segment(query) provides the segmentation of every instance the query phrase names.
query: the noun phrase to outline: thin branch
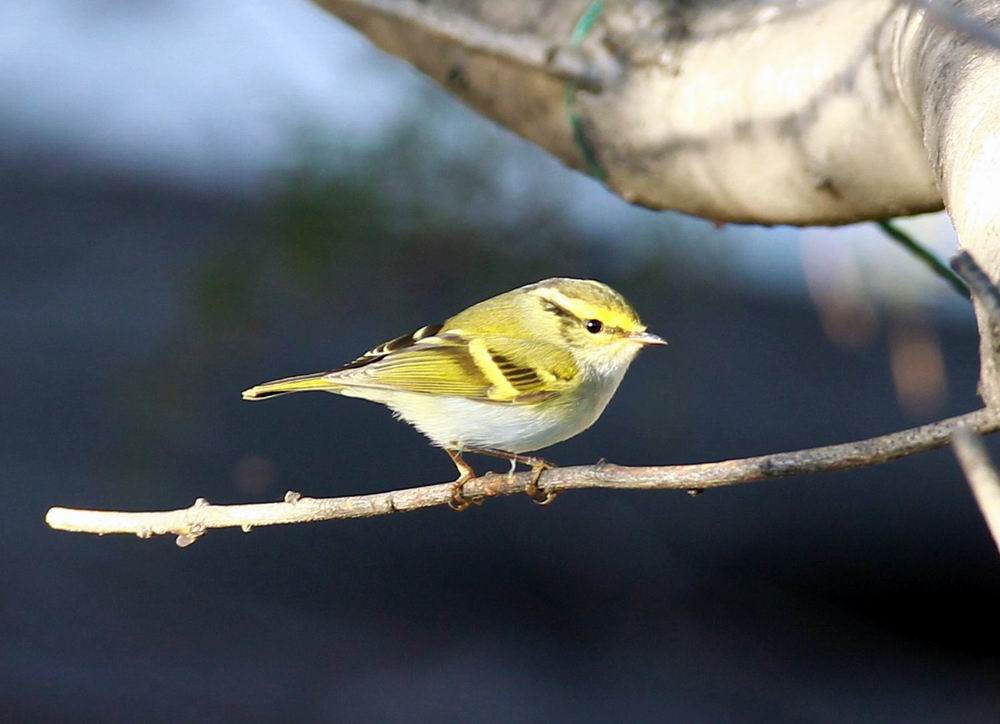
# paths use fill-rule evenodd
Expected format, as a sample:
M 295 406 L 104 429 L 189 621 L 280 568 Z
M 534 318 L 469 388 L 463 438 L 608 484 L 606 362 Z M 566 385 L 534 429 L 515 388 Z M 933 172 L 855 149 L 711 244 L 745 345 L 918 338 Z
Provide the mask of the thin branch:
M 951 267 L 965 280 L 975 296 L 983 306 L 994 325 L 1000 326 L 1000 292 L 968 251 L 962 251 L 951 260 Z
M 955 453 L 961 465 L 982 514 L 986 521 L 995 543 L 1000 551 L 1000 479 L 980 438 L 968 429 L 960 428 L 953 435 L 952 440 Z
M 971 488 L 977 503 L 997 546 L 1000 551 L 1000 478 L 990 460 L 982 441 L 969 429 L 959 428 L 953 435 L 954 450 Z M 968 284 L 994 328 L 1000 328 L 1000 291 L 970 253 L 963 250 L 951 260 L 951 266 Z
M 762 480 L 876 465 L 948 444 L 955 431 L 964 426 L 983 434 L 1000 430 L 1000 418 L 981 410 L 919 427 L 851 443 L 718 462 L 669 466 L 627 467 L 604 463 L 588 466 L 563 467 L 546 471 L 540 482 L 545 490 L 557 493 L 577 489 L 594 488 L 648 490 L 684 489 L 690 492 Z M 366 495 L 331 498 L 306 498 L 289 491 L 284 502 L 241 505 L 212 505 L 201 499 L 189 508 L 160 512 L 122 512 L 51 508 L 45 520 L 53 529 L 100 534 L 123 533 L 144 537 L 165 534 L 177 535 L 179 546 L 192 543 L 209 528 L 241 527 L 245 532 L 260 526 L 376 516 L 447 505 L 451 498 L 451 482 Z M 531 473 L 508 475 L 490 473 L 465 483 L 464 494 L 478 500 L 527 492 Z
M 606 81 L 614 74 L 610 58 L 606 67 L 600 67 L 591 53 L 569 45 L 552 42 L 533 34 L 505 32 L 457 12 L 445 10 L 418 0 L 342 0 L 343 4 L 355 6 L 362 11 L 405 23 L 460 46 L 466 51 L 494 57 L 526 67 L 541 70 L 558 79 L 574 83 L 582 89 L 593 92 L 600 92 Z

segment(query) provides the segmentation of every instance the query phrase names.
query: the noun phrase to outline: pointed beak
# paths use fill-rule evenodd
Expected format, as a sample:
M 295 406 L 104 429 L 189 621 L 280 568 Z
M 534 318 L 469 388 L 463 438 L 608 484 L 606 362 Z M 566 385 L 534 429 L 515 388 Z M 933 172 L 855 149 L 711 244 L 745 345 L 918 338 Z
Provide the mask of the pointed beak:
M 643 332 L 639 333 L 634 333 L 629 335 L 629 339 L 644 346 L 651 346 L 668 345 L 667 341 L 657 335 L 647 332 Z

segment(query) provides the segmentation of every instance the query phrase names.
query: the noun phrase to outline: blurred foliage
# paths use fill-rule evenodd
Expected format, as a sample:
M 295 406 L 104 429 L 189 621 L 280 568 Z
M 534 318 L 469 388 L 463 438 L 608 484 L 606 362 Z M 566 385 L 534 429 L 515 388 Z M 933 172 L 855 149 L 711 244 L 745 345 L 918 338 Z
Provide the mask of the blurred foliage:
M 557 193 L 540 193 L 507 176 L 502 158 L 492 158 L 490 147 L 451 149 L 439 139 L 440 129 L 422 124 L 400 127 L 378 146 L 358 149 L 310 141 L 303 144 L 289 168 L 278 174 L 251 230 L 243 229 L 233 238 L 221 240 L 197 272 L 193 288 L 194 307 L 203 324 L 216 328 L 261 324 L 267 314 L 291 303 L 308 316 L 394 309 L 415 297 L 432 296 L 445 285 L 451 294 L 473 301 L 498 288 L 497 284 L 518 275 L 526 282 L 556 274 L 585 273 L 602 264 L 615 265 L 615 256 L 644 253 L 594 238 L 581 238 Z M 642 264 L 643 276 L 667 274 L 671 253 L 661 247 Z M 672 217 L 661 217 L 667 227 Z

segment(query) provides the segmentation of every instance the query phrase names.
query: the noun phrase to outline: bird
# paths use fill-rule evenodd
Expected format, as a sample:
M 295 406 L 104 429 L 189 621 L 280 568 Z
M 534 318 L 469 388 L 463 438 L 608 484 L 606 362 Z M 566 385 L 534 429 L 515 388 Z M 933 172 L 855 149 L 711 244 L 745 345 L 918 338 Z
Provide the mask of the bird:
M 510 461 L 512 474 L 518 462 L 532 467 L 533 475 L 527 493 L 538 503 L 549 503 L 555 496 L 538 488 L 541 473 L 554 465 L 530 454 L 582 433 L 600 417 L 641 348 L 668 344 L 648 330 L 624 296 L 597 280 L 556 277 L 523 286 L 479 302 L 440 323 L 425 326 L 381 344 L 336 369 L 263 382 L 242 392 L 243 399 L 255 401 L 301 391 L 322 391 L 381 403 L 448 453 L 458 472 L 449 503 L 454 510 L 464 510 L 470 502 L 463 494 L 463 485 L 477 474 L 462 456 L 466 453 L 488 455 Z

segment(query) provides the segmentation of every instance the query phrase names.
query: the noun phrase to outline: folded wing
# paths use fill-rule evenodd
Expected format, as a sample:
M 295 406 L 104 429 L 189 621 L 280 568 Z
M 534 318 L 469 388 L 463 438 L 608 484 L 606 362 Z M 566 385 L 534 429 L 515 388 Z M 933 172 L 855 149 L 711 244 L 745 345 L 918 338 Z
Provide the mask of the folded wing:
M 542 342 L 520 340 L 494 336 L 468 338 L 460 333 L 440 332 L 440 328 L 426 327 L 414 333 L 383 344 L 348 364 L 324 376 L 330 383 L 338 385 L 452 396 L 502 403 L 525 404 L 548 399 L 569 389 L 576 382 L 577 368 L 570 354 L 559 347 Z

